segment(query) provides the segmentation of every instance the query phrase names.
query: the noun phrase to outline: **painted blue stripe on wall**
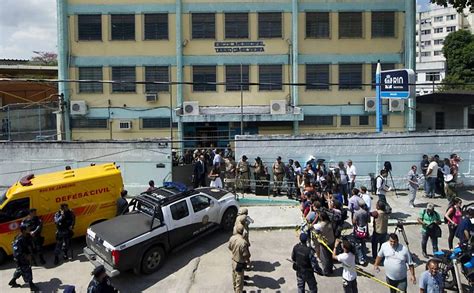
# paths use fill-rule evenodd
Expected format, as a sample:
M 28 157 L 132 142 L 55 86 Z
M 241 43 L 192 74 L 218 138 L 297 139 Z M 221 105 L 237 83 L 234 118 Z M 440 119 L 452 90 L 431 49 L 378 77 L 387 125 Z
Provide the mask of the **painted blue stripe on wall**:
M 369 11 L 373 10 L 378 11 L 405 11 L 405 5 L 404 1 L 393 0 L 391 1 L 352 1 L 349 3 L 332 2 L 320 3 L 301 3 L 298 11 Z
M 209 56 L 184 56 L 184 65 L 199 65 L 206 64 L 227 65 L 250 64 L 288 64 L 288 55 L 213 55 Z
M 301 105 L 300 106 L 303 110 L 304 116 L 319 115 L 375 115 L 375 112 L 366 112 L 363 105 L 313 105 L 309 106 Z M 383 104 L 383 114 L 388 114 L 388 106 Z
M 256 2 L 252 3 L 244 3 L 240 2 L 230 3 L 190 3 L 182 5 L 185 13 L 194 12 L 258 12 L 266 11 L 285 12 L 291 12 L 291 1 L 287 2 L 280 2 L 274 1 L 271 3 L 260 3 Z
M 299 60 L 300 64 L 319 63 L 327 63 L 331 64 L 346 63 L 376 63 L 378 59 L 383 63 L 402 63 L 402 55 L 397 53 L 393 53 L 389 54 L 349 54 L 345 55 L 333 54 L 307 55 L 299 55 Z
M 119 13 L 134 13 L 138 14 L 143 12 L 147 13 L 158 12 L 162 12 L 175 13 L 175 4 L 146 4 L 124 5 L 119 4 L 111 5 L 82 5 L 69 5 L 68 10 L 68 15 L 77 14 L 85 14 L 90 13 L 94 14 L 98 13 L 102 14 Z
M 79 57 L 72 57 L 72 66 L 133 66 L 162 65 L 176 65 L 176 56 L 86 56 Z
M 127 109 L 119 108 L 111 108 L 111 118 L 116 119 L 128 119 L 151 118 L 169 118 L 170 112 L 169 107 L 162 107 L 158 108 L 147 109 L 143 108 L 125 108 Z M 87 116 L 89 118 L 109 118 L 108 114 L 109 108 L 89 108 Z

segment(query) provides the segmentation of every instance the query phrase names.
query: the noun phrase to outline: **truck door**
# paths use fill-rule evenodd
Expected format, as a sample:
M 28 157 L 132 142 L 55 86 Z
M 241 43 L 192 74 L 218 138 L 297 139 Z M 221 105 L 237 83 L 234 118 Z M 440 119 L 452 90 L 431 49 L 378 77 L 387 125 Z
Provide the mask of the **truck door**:
M 205 229 L 210 228 L 211 224 L 216 224 L 218 216 L 218 206 L 217 201 L 207 196 L 202 194 L 194 195 L 190 199 L 193 211 L 192 222 L 194 224 L 197 226 L 200 225 L 200 232 L 204 231 Z
M 184 199 L 175 203 L 174 203 L 169 206 L 170 211 L 169 215 L 169 223 L 167 223 L 168 227 L 169 235 L 169 239 L 171 247 L 175 247 L 190 239 L 193 235 L 194 229 L 191 224 L 190 210 L 187 199 Z

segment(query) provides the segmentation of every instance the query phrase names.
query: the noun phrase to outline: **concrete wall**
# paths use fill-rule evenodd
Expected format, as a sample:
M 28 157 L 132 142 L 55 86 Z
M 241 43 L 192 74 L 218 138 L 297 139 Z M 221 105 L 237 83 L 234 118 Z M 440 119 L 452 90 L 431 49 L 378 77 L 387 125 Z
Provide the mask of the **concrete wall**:
M 271 167 L 277 156 L 281 156 L 286 163 L 290 158 L 298 161 L 303 165 L 312 154 L 317 158 L 325 158 L 327 167 L 335 165 L 340 161 L 352 160 L 357 169 L 357 186 L 363 185 L 370 186 L 369 173 L 378 173 L 383 167 L 384 161 L 391 161 L 393 169 L 392 175 L 397 189 L 406 189 L 405 177 L 413 164 L 419 165 L 423 154 L 433 155 L 437 154 L 442 158 L 448 157 L 452 153 L 456 153 L 463 158 L 460 168 L 461 180 L 466 186 L 474 186 L 474 130 L 468 130 L 449 131 L 442 131 L 418 133 L 393 133 L 371 134 L 341 134 L 302 136 L 295 137 L 291 136 L 236 136 L 235 148 L 237 161 L 244 153 L 252 164 L 257 155 L 261 157 L 271 172 Z
M 89 165 L 91 163 L 99 164 L 109 162 L 115 162 L 121 169 L 125 187 L 131 196 L 147 189 L 149 180 L 153 179 L 158 186 L 164 181 L 171 181 L 171 151 L 168 142 L 150 141 L 148 142 L 82 142 L 62 143 L 54 142 L 50 143 L 46 142 L 37 143 L 33 142 L 9 143 L 0 143 L 0 183 L 0 187 L 6 187 L 10 186 L 24 176 L 31 173 L 37 174 L 63 170 L 66 165 L 76 168 Z M 156 164 L 163 164 L 159 169 Z

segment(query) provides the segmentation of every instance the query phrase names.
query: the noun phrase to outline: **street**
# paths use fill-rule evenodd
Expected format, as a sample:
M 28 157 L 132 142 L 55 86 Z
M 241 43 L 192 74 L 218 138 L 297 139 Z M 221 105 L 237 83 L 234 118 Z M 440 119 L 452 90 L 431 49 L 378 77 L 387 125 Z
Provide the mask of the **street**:
M 227 248 L 227 242 L 230 235 L 217 231 L 179 251 L 171 254 L 159 272 L 146 276 L 138 276 L 130 272 L 125 272 L 112 280 L 113 284 L 122 292 L 232 292 L 231 263 L 230 253 Z M 250 277 L 244 289 L 248 292 L 296 292 L 296 277 L 289 260 L 292 248 L 297 242 L 297 233 L 292 229 L 285 230 L 259 230 L 250 232 L 252 260 L 255 269 L 245 274 Z M 85 292 L 91 278 L 90 273 L 93 267 L 82 254 L 83 239 L 78 239 L 74 241 L 74 252 L 76 256 L 73 261 L 61 264 L 57 267 L 52 266 L 52 247 L 46 248 L 46 258 L 48 262 L 45 267 L 33 267 L 34 280 L 44 292 L 55 292 L 62 289 L 67 285 L 75 285 L 77 292 Z M 411 250 L 415 256 L 417 278 L 425 268 L 426 259 L 419 260 L 417 256 L 421 256 L 420 239 L 420 227 L 416 225 L 410 225 L 405 227 Z M 337 269 L 332 277 L 323 277 L 317 276 L 319 290 L 331 289 L 335 292 L 342 292 L 341 265 L 336 263 Z M 11 260 L 0 267 L 1 277 L 0 292 L 29 292 L 26 286 L 18 289 L 11 289 L 7 284 L 13 273 L 16 264 Z M 365 277 L 359 276 L 358 281 L 359 292 L 388 292 L 387 288 Z M 447 226 L 443 225 L 443 238 L 438 241 L 441 249 L 447 249 Z M 382 266 L 380 273 L 375 273 L 371 264 L 364 269 L 379 279 L 385 280 Z M 407 292 L 418 292 L 417 286 L 410 284 Z M 429 242 L 427 253 L 431 254 L 431 246 Z M 399 235 L 401 243 L 404 244 L 403 237 Z M 389 232 L 393 232 L 394 227 L 389 227 Z M 19 283 L 24 284 L 20 278 Z

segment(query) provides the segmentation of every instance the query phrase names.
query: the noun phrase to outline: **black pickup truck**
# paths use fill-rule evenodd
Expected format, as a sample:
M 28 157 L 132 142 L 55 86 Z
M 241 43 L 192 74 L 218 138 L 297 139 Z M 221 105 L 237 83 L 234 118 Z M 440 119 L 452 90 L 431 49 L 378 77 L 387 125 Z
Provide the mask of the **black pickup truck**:
M 135 273 L 149 274 L 159 269 L 168 253 L 175 248 L 189 242 L 209 230 L 220 227 L 226 230 L 232 230 L 239 206 L 234 194 L 225 190 L 210 188 L 201 188 L 189 191 L 179 192 L 170 188 L 159 188 L 151 194 L 142 194 L 132 199 L 129 205 L 129 212 L 112 219 L 91 226 L 87 231 L 87 247 L 83 248 L 86 256 L 95 266 L 103 264 L 109 276 L 115 276 L 132 268 Z

